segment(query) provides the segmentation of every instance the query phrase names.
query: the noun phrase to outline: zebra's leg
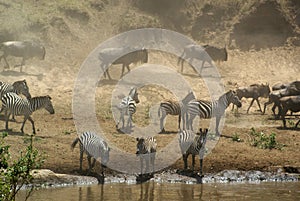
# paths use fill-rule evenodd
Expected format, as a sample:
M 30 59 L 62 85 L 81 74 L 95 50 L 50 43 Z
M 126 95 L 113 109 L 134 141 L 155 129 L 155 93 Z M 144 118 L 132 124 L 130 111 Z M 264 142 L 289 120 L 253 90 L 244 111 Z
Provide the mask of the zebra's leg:
M 130 114 L 129 113 L 128 118 L 126 128 L 132 128 L 132 115 Z
M 203 177 L 203 160 L 205 151 L 206 137 L 205 135 L 204 141 L 200 149 L 199 155 L 200 161 L 200 176 Z
M 27 119 L 31 122 L 33 131 L 33 134 L 36 134 L 36 132 L 34 123 L 33 119 L 29 116 L 26 118 L 25 116 L 24 119 L 21 129 L 21 132 L 24 133 L 23 130 L 25 123 Z
M 194 117 L 195 119 L 196 115 L 190 115 L 189 119 L 188 120 L 188 129 L 194 130 L 193 129 L 193 125 Z
M 140 167 L 141 175 L 143 175 L 143 157 L 144 156 L 140 155 Z
M 8 123 L 9 117 L 11 113 L 6 110 L 5 111 L 6 122 L 5 129 L 8 130 L 9 130 L 8 127 Z
M 200 176 L 203 177 L 203 158 L 200 157 Z
M 83 151 L 83 146 L 84 145 L 80 144 L 80 168 L 79 169 L 81 173 L 82 171 L 82 165 L 83 159 L 83 155 L 84 149 Z
M 92 169 L 92 166 L 91 157 L 92 159 L 91 155 L 87 154 L 88 164 L 89 168 L 88 166 L 88 173 L 90 173 Z
M 146 156 L 145 155 L 146 161 L 146 172 L 149 172 L 149 167 L 150 157 L 150 153 L 145 154 Z
M 96 159 L 94 157 L 93 160 L 91 167 L 94 168 L 95 167 Z
M 165 133 L 166 132 L 164 128 L 164 121 L 166 117 L 166 113 L 164 112 L 162 112 L 162 115 L 160 119 L 160 133 Z
M 184 165 L 184 170 L 186 170 L 188 165 L 187 164 L 188 154 L 183 154 L 182 157 L 183 157 Z
M 118 127 L 121 120 L 122 122 L 122 128 L 123 130 L 125 121 L 124 117 L 124 113 L 121 109 L 120 116 L 119 120 L 116 125 L 116 128 L 118 131 Z
M 196 155 L 192 154 L 192 171 L 194 171 L 195 163 L 195 156 Z
M 219 129 L 219 125 L 221 117 L 222 116 L 216 116 L 216 135 L 219 136 L 220 136 Z
M 152 173 L 154 173 L 155 169 L 155 153 L 151 153 L 151 157 L 152 169 Z M 299 121 L 300 121 L 300 120 L 299 119 Z

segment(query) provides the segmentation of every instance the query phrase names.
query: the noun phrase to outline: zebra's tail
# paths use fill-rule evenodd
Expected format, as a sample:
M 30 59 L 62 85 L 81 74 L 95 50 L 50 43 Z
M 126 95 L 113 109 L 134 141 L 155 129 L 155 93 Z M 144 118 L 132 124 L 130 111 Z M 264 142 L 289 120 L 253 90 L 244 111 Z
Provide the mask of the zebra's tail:
M 158 117 L 160 117 L 161 105 L 160 105 L 158 109 Z
M 73 150 L 78 142 L 79 141 L 79 137 L 77 137 L 73 142 L 71 145 L 71 149 Z
M 184 50 L 180 57 L 178 57 L 177 65 L 179 65 L 182 60 L 183 62 L 183 58 L 185 54 L 185 52 Z

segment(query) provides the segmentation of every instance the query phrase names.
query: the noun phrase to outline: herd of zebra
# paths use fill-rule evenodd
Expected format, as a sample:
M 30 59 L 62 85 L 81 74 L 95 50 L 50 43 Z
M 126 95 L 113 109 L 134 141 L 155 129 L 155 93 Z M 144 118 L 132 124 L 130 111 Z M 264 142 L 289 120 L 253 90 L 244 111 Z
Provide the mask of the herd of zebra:
M 238 107 L 242 107 L 241 98 L 253 98 L 247 110 L 247 114 L 255 99 L 256 100 L 261 112 L 264 113 L 267 105 L 274 102 L 274 106 L 279 107 L 279 115 L 283 116 L 284 126 L 286 126 L 284 116 L 289 109 L 292 112 L 300 112 L 300 81 L 295 81 L 287 84 L 280 85 L 279 93 L 276 90 L 276 86 L 273 87 L 271 92 L 268 84 L 254 84 L 247 87 L 240 87 L 234 91 L 230 90 L 225 93 L 216 101 L 208 101 L 196 99 L 193 92 L 189 92 L 181 101 L 165 100 L 160 103 L 158 114 L 160 117 L 160 133 L 165 133 L 164 122 L 167 115 L 178 115 L 178 139 L 181 150 L 184 163 L 184 169 L 187 170 L 187 157 L 192 154 L 192 170 L 194 170 L 195 162 L 195 156 L 199 154 L 200 162 L 200 176 L 203 176 L 203 159 L 205 151 L 206 137 L 209 129 L 199 129 L 199 132 L 195 132 L 192 126 L 194 118 L 198 116 L 202 119 L 209 119 L 216 116 L 216 135 L 220 136 L 219 127 L 220 118 L 225 113 L 225 109 L 231 104 Z M 89 166 L 90 171 L 94 164 L 91 163 L 91 158 L 96 149 L 101 151 L 94 155 L 96 156 L 100 155 L 102 167 L 109 161 L 109 146 L 103 139 L 93 132 L 85 132 L 72 143 L 72 149 L 79 140 L 80 144 L 80 170 L 82 170 L 82 154 L 85 150 L 88 156 Z M 137 150 L 136 154 L 140 157 L 140 169 L 142 174 L 144 170 L 144 160 L 146 164 L 145 172 L 154 171 L 154 165 L 157 146 L 157 140 L 153 137 L 141 137 L 137 139 Z M 132 115 L 137 111 L 136 104 L 140 102 L 138 95 L 138 88 L 132 87 L 129 92 L 128 96 L 122 99 L 118 107 L 120 114 L 120 119 L 115 126 L 118 131 L 118 126 L 121 120 L 123 129 L 125 125 L 123 116 L 128 115 L 127 127 L 132 127 Z M 260 97 L 269 97 L 269 101 L 264 104 L 264 111 L 262 111 L 258 99 Z M 278 100 L 274 98 L 274 94 L 279 94 Z M 296 128 L 300 121 L 296 122 Z M 150 171 L 150 164 L 153 166 Z M 182 129 L 181 127 L 182 120 Z
M 0 112 L 4 111 L 5 115 L 5 130 L 9 130 L 8 125 L 10 115 L 12 115 L 12 120 L 16 120 L 13 118 L 16 116 L 25 116 L 21 128 L 21 132 L 24 133 L 24 126 L 27 120 L 31 121 L 32 126 L 33 134 L 36 134 L 35 126 L 31 114 L 35 111 L 43 108 L 47 110 L 50 114 L 54 114 L 54 109 L 51 101 L 51 97 L 49 95 L 43 96 L 31 97 L 28 86 L 26 80 L 22 80 L 14 82 L 13 84 L 0 81 L 0 95 L 2 106 Z
M 160 121 L 161 131 L 164 132 L 163 121 L 167 115 L 179 115 L 179 130 L 180 128 L 181 119 L 187 124 L 183 123 L 183 129 L 180 130 L 178 139 L 180 147 L 182 151 L 183 157 L 185 164 L 184 168 L 187 169 L 187 158 L 190 153 L 193 157 L 193 168 L 195 163 L 195 154 L 200 153 L 200 158 L 200 173 L 202 176 L 202 169 L 204 150 L 208 129 L 201 130 L 198 133 L 193 131 L 192 123 L 196 115 L 198 115 L 202 118 L 209 118 L 216 117 L 216 133 L 219 134 L 218 127 L 221 116 L 224 114 L 225 110 L 231 103 L 241 107 L 241 103 L 237 95 L 233 90 L 230 90 L 224 94 L 217 100 L 212 102 L 201 100 L 197 100 L 192 92 L 189 92 L 183 100 L 179 102 L 168 100 L 161 102 L 158 112 L 162 114 Z M 89 165 L 89 172 L 93 167 L 95 162 L 91 163 L 91 156 L 101 157 L 102 168 L 108 162 L 109 154 L 109 148 L 107 143 L 98 135 L 92 132 L 84 132 L 81 136 L 76 138 L 72 144 L 73 149 L 79 140 L 80 144 L 80 172 L 82 169 L 82 156 L 83 152 L 87 153 Z M 142 137 L 137 139 L 137 150 L 136 154 L 140 156 L 141 170 L 141 175 L 143 172 L 143 163 L 146 162 L 146 172 L 148 172 L 150 164 L 152 165 L 152 171 L 154 171 L 154 164 L 157 145 L 156 139 L 153 137 Z M 127 127 L 132 127 L 132 116 L 136 111 L 136 104 L 140 102 L 138 95 L 138 90 L 136 87 L 132 87 L 129 92 L 128 96 L 124 97 L 118 106 L 120 113 L 120 119 L 115 126 L 118 131 L 120 121 L 122 121 L 122 129 L 125 128 L 125 115 L 128 115 Z

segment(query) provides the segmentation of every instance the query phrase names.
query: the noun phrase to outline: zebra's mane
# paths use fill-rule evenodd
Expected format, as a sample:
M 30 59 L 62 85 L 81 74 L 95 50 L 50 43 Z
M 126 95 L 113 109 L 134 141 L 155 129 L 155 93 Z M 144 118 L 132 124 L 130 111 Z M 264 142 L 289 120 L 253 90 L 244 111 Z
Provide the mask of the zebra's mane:
M 51 100 L 52 98 L 48 95 L 44 96 L 38 96 L 30 98 L 32 99 L 40 99 L 47 98 Z

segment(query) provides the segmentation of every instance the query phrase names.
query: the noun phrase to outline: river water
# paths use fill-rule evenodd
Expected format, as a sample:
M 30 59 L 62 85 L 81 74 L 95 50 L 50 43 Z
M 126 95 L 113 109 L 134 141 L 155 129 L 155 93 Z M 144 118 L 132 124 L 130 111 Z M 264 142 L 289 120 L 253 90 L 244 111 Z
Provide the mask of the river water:
M 123 200 L 138 201 L 166 201 L 164 200 L 177 201 L 207 200 L 238 201 L 244 200 L 255 201 L 278 201 L 296 201 L 300 200 L 300 182 L 271 182 L 249 183 L 233 183 L 201 184 L 183 184 L 157 183 L 150 181 L 140 184 L 110 184 L 98 185 L 82 186 L 42 189 L 35 191 L 29 199 L 31 201 L 103 201 L 111 200 L 114 201 Z M 23 200 L 23 192 L 17 197 L 17 201 Z

